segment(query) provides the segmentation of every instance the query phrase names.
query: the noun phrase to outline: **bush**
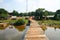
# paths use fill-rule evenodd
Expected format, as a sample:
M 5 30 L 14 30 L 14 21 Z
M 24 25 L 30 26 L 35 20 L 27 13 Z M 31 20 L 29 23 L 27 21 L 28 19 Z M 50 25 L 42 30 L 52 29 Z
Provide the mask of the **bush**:
M 20 26 L 25 24 L 25 20 L 24 19 L 20 19 L 14 23 L 14 26 Z

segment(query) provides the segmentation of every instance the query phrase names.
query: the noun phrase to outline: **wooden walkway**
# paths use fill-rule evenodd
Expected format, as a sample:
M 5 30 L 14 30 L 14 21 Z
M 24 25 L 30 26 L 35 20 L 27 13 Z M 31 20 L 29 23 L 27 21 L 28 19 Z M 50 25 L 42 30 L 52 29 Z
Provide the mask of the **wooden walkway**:
M 31 20 L 30 28 L 28 30 L 25 36 L 25 40 L 48 40 L 48 39 L 44 33 L 44 32 L 39 26 L 37 22 L 33 20 Z

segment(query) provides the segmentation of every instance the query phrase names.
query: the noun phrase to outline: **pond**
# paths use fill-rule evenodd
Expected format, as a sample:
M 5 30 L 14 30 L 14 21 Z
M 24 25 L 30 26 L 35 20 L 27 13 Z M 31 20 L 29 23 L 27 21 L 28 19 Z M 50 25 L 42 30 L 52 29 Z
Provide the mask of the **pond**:
M 13 26 L 9 25 L 9 26 L 3 29 L 0 28 L 0 40 L 24 40 L 24 36 L 25 36 L 27 29 L 28 31 L 29 26 L 25 26 L 27 27 L 22 31 L 20 31 Z
M 50 40 L 60 40 L 60 29 L 58 28 L 48 27 L 46 31 L 45 29 L 45 33 L 49 39 Z

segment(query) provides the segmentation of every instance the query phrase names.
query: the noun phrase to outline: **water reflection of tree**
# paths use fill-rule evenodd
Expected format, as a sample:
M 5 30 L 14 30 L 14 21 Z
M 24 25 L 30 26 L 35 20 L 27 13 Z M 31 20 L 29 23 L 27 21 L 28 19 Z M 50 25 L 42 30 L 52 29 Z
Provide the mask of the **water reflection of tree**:
M 23 31 L 25 29 L 25 25 L 21 25 L 23 26 L 13 26 L 19 31 Z

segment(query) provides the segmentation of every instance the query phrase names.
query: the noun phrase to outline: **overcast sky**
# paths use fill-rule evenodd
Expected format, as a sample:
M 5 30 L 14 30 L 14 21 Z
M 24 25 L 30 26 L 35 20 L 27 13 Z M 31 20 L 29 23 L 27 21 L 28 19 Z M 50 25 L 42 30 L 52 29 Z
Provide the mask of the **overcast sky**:
M 38 8 L 44 8 L 49 11 L 57 11 L 55 10 L 60 9 L 60 0 L 28 0 L 28 11 L 34 11 Z M 26 12 L 26 0 L 0 0 L 0 8 L 3 8 L 9 11 L 10 12 L 14 10 L 18 11 L 19 12 Z

